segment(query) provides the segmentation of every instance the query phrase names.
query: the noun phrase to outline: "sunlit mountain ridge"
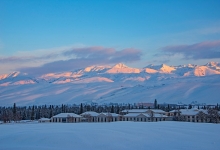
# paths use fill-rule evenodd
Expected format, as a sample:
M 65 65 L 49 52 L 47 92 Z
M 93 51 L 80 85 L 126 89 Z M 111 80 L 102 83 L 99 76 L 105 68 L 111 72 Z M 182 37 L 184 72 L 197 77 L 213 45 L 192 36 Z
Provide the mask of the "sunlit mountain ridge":
M 218 92 L 220 89 L 220 64 L 216 62 L 210 62 L 204 65 L 196 65 L 192 64 L 175 66 L 169 66 L 165 64 L 159 65 L 148 65 L 143 68 L 135 68 L 129 67 L 124 64 L 120 63 L 113 66 L 88 66 L 88 67 L 76 70 L 64 72 L 56 72 L 45 74 L 38 76 L 31 76 L 25 73 L 19 72 L 15 72 L 8 74 L 0 75 L 0 105 L 10 105 L 15 102 L 21 105 L 32 104 L 53 104 L 90 102 L 101 103 L 111 103 L 109 102 L 121 103 L 151 102 L 156 98 L 159 102 L 174 103 L 190 103 L 193 101 L 197 101 L 203 103 L 219 103 Z

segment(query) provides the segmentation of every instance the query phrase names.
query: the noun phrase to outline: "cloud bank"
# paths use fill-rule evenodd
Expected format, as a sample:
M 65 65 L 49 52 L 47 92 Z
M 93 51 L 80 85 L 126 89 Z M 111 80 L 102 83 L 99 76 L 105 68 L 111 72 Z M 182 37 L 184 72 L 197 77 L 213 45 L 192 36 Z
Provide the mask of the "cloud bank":
M 95 47 L 73 48 L 57 52 L 49 53 L 39 56 L 18 56 L 4 57 L 0 57 L 0 63 L 8 64 L 11 65 L 18 64 L 25 64 L 23 68 L 21 65 L 17 68 L 17 71 L 26 72 L 24 73 L 32 74 L 36 74 L 38 75 L 52 72 L 71 71 L 89 66 L 94 65 L 107 65 L 119 63 L 119 62 L 128 63 L 139 61 L 142 54 L 141 51 L 136 49 L 130 48 L 119 50 L 114 49 L 116 48 L 107 48 L 99 46 Z M 35 65 L 26 65 L 29 64 L 34 64 L 34 62 L 41 64 L 37 66 Z
M 218 41 L 206 41 L 194 44 L 188 45 L 184 45 L 168 46 L 164 47 L 161 49 L 163 54 L 169 55 L 182 54 L 184 57 L 184 59 L 192 59 L 196 60 L 201 59 L 211 59 L 220 58 L 220 40 L 216 40 Z

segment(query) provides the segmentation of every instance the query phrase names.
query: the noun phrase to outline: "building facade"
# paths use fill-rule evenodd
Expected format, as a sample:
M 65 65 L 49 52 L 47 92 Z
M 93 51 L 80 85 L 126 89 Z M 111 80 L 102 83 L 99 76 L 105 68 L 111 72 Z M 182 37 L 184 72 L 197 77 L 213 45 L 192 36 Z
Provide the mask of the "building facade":
M 70 123 L 74 123 L 81 122 L 82 116 L 78 115 L 74 113 L 61 113 L 57 115 L 56 115 L 51 118 L 51 122 L 55 122 Z

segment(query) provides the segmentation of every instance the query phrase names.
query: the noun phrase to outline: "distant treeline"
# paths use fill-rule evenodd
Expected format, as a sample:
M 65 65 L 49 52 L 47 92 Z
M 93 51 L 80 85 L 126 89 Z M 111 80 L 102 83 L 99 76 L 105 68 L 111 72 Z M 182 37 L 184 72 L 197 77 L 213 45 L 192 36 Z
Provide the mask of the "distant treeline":
M 98 113 L 104 112 L 108 112 L 120 114 L 121 111 L 127 109 L 149 109 L 153 108 L 156 109 L 160 109 L 168 112 L 169 111 L 177 109 L 181 109 L 192 108 L 192 106 L 191 105 L 187 106 L 182 105 L 182 106 L 173 105 L 165 104 L 167 105 L 161 104 L 157 104 L 157 102 L 155 99 L 153 106 L 149 106 L 147 107 L 142 105 L 130 104 L 108 104 L 104 105 L 90 104 L 85 104 L 75 105 L 77 104 L 69 105 L 63 105 L 65 104 L 59 105 L 47 105 L 35 106 L 37 105 L 29 106 L 16 106 L 15 102 L 14 105 L 10 107 L 0 107 L 0 121 L 7 122 L 25 120 L 36 120 L 42 118 L 51 118 L 51 117 L 60 113 L 69 113 L 82 114 L 83 112 L 90 111 L 94 111 Z M 198 108 L 206 109 L 209 108 L 205 106 L 199 107 L 198 105 Z M 214 107 L 219 110 L 219 109 L 218 105 Z

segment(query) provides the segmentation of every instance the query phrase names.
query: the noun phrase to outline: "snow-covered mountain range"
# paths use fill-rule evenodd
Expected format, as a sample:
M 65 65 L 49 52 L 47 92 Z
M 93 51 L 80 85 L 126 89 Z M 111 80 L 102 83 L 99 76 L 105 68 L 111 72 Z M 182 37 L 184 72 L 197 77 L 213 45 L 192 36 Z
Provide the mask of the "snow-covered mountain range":
M 214 104 L 220 102 L 219 96 L 220 86 L 220 63 L 215 62 L 211 62 L 201 66 L 192 64 L 176 66 L 169 66 L 164 64 L 160 65 L 149 65 L 143 68 L 132 68 L 120 63 L 113 66 L 90 66 L 85 68 L 67 72 L 54 73 L 50 73 L 39 76 L 31 76 L 25 73 L 19 72 L 12 72 L 14 73 L 0 75 L 0 105 L 11 105 L 15 102 L 19 105 L 30 105 L 35 104 L 39 105 L 44 104 L 62 104 L 85 103 L 95 102 L 98 103 L 127 103 L 152 102 L 157 98 L 159 103 L 189 103 L 193 102 Z

